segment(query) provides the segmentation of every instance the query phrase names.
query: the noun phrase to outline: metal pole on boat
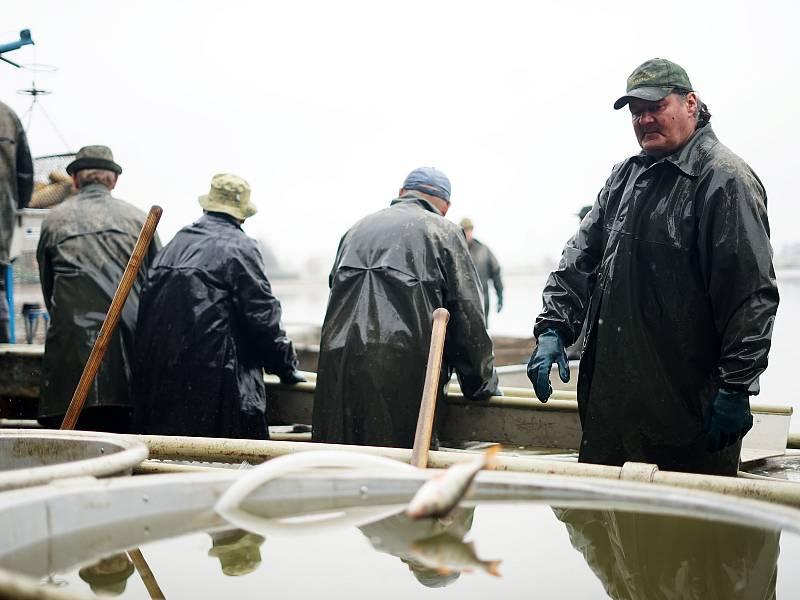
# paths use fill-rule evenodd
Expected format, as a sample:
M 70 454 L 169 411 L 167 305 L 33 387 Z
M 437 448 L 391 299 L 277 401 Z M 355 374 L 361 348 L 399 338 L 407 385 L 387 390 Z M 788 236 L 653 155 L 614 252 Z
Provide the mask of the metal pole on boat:
M 115 293 L 97 339 L 94 344 L 75 391 L 61 425 L 60 430 L 74 430 L 87 396 L 119 320 L 123 308 L 154 234 L 162 213 L 162 208 L 158 206 L 152 206 L 137 240 L 121 281 Z
M 437 308 L 433 313 L 433 324 L 428 361 L 413 448 L 410 462 L 414 466 L 421 468 L 426 468 L 428 461 L 428 452 L 430 447 L 443 354 L 447 324 L 450 316 L 449 311 L 443 308 Z
M 152 600 L 165 600 L 165 597 L 157 582 L 153 573 L 138 547 L 137 549 L 128 550 L 128 555 L 133 563 L 143 582 Z

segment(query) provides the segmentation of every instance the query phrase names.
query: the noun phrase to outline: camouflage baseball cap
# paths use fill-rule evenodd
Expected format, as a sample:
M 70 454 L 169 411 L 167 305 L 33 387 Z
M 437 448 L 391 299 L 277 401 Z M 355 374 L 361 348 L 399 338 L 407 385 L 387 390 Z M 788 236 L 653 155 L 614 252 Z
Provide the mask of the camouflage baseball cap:
M 258 211 L 250 200 L 251 188 L 245 180 L 233 174 L 216 174 L 212 180 L 209 193 L 199 197 L 199 204 L 207 211 L 224 213 L 232 216 L 237 219 L 244 220 L 254 215 Z
M 680 66 L 666 59 L 655 58 L 645 62 L 637 67 L 627 79 L 626 94 L 618 99 L 614 104 L 614 109 L 618 110 L 628 104 L 631 99 L 640 99 L 650 101 L 658 101 L 664 98 L 674 90 L 679 89 L 689 91 L 693 90 L 691 83 L 685 70 Z
M 466 230 L 470 230 L 474 229 L 474 225 L 470 218 L 469 218 L 464 217 L 460 222 L 460 226 L 464 229 Z
M 74 160 L 66 166 L 66 170 L 68 174 L 72 175 L 80 170 L 87 169 L 98 169 L 109 170 L 121 175 L 122 167 L 115 162 L 111 149 L 106 146 L 100 145 L 83 146 L 77 153 Z

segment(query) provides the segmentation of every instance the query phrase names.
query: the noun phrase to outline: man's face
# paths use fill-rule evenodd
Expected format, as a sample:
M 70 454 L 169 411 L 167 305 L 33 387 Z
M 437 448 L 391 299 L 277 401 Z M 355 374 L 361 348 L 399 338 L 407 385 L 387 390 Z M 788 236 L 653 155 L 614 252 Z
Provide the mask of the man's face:
M 697 97 L 691 91 L 683 102 L 677 93 L 672 93 L 658 102 L 634 99 L 629 102 L 629 107 L 632 117 L 633 128 L 641 148 L 650 156 L 659 157 L 670 155 L 682 147 L 692 135 L 696 127 Z
M 471 242 L 473 238 L 473 229 L 471 228 L 464 228 L 464 232 L 467 240 L 467 242 Z

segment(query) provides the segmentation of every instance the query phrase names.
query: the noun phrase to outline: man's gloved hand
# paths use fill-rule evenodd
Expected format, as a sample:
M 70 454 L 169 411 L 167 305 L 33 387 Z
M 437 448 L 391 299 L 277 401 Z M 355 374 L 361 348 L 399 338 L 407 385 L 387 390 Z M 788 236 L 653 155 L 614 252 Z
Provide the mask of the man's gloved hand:
M 557 363 L 561 380 L 565 383 L 569 381 L 570 374 L 568 362 L 563 341 L 557 331 L 553 329 L 547 329 L 538 338 L 538 344 L 528 363 L 527 372 L 528 377 L 532 384 L 537 397 L 543 403 L 547 401 L 552 393 L 549 375 L 552 364 Z
M 307 381 L 298 370 L 295 369 L 290 372 L 279 376 L 280 382 L 283 384 L 292 385 L 300 383 Z
M 707 435 L 707 448 L 709 452 L 717 452 L 735 443 L 744 437 L 748 431 L 752 428 L 753 422 L 749 404 L 749 395 L 745 392 L 741 392 L 719 389 L 711 403 L 705 420 L 704 431 Z
M 496 305 L 496 313 L 500 313 L 503 307 L 503 295 L 501 294 L 497 294 Z

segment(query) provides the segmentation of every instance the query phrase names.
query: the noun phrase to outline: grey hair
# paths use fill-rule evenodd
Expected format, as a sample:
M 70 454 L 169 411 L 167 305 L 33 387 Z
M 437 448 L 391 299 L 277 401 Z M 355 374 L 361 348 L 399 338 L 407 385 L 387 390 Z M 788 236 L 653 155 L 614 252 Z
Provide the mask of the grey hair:
M 704 125 L 710 122 L 711 114 L 706 104 L 701 99 L 699 95 L 695 92 L 697 103 L 697 110 L 695 114 L 695 118 L 698 125 Z M 678 89 L 673 90 L 678 96 L 681 102 L 685 103 L 688 95 L 692 90 Z
M 93 183 L 99 183 L 110 189 L 113 189 L 116 183 L 117 174 L 111 170 L 99 169 L 81 169 L 75 173 L 76 181 L 76 188 L 81 189 L 86 185 Z

